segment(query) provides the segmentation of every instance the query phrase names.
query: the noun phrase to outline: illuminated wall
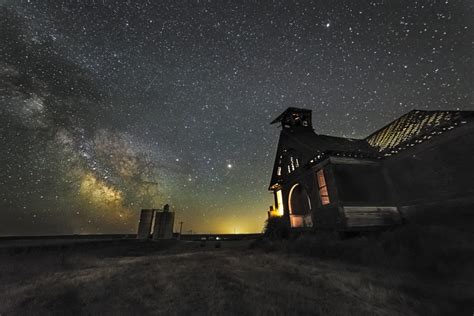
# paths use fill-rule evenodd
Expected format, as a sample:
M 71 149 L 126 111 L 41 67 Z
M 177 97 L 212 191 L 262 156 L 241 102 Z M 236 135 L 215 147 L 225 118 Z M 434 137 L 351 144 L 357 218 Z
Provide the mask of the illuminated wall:
M 283 202 L 282 191 L 281 190 L 277 190 L 276 192 L 277 200 L 277 204 L 276 208 L 277 210 L 277 215 L 279 216 L 283 216 L 284 214 L 284 207 Z

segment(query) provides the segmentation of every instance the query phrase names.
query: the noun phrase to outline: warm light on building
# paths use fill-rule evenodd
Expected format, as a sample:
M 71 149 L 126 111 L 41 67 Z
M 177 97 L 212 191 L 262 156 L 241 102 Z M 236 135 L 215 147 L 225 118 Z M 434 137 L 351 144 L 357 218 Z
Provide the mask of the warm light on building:
M 284 214 L 284 207 L 283 202 L 282 191 L 281 190 L 277 190 L 276 193 L 277 199 L 277 203 L 276 210 L 277 216 L 283 216 Z
M 276 197 L 276 206 L 270 206 L 270 210 L 268 214 L 270 218 L 271 217 L 280 217 L 284 215 L 284 209 L 282 191 L 280 190 L 275 190 L 274 193 Z
M 322 168 L 321 170 L 317 171 L 317 175 L 318 185 L 321 202 L 322 205 L 325 205 L 330 204 L 329 194 L 328 191 L 324 173 L 324 172 Z

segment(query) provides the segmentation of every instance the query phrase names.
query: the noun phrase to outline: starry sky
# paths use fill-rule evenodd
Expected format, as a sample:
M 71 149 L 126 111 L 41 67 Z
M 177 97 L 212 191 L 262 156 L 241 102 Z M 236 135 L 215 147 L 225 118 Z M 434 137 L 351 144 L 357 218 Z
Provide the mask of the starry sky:
M 412 109 L 474 110 L 473 89 L 474 3 L 468 0 L 394 1 L 117 1 L 110 0 L 45 1 L 1 0 L 0 12 L 0 235 L 135 233 L 140 208 L 159 208 L 168 202 L 186 232 L 237 233 L 261 231 L 272 196 L 267 190 L 280 129 L 268 123 L 289 106 L 313 109 L 313 124 L 317 133 L 356 138 L 365 136 Z

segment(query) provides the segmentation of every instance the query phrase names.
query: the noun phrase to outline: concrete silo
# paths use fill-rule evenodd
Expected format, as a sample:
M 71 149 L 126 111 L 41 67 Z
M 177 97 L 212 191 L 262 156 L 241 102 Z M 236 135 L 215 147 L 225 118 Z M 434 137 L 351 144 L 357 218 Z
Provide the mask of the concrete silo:
M 142 209 L 141 211 L 140 218 L 137 235 L 137 239 L 148 239 L 150 238 L 153 219 L 155 211 L 154 209 Z
M 166 204 L 161 212 L 157 211 L 155 214 L 155 219 L 153 233 L 153 240 L 164 239 L 171 239 L 173 236 L 173 229 L 174 225 L 175 213 L 169 211 L 169 206 L 170 205 Z

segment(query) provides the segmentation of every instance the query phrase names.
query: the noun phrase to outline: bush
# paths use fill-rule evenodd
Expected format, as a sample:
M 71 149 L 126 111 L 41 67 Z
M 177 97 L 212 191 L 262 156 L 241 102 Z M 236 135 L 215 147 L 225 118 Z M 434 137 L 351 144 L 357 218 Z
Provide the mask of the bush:
M 264 236 L 271 239 L 272 240 L 283 239 L 287 239 L 289 236 L 289 228 L 288 221 L 283 217 L 270 217 L 266 220 L 265 225 L 264 232 Z

